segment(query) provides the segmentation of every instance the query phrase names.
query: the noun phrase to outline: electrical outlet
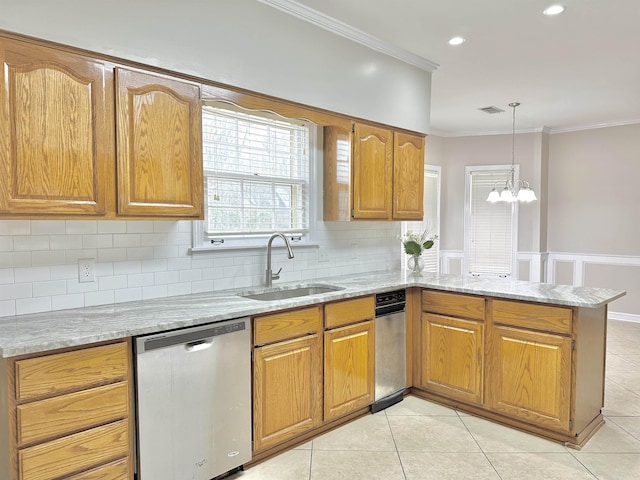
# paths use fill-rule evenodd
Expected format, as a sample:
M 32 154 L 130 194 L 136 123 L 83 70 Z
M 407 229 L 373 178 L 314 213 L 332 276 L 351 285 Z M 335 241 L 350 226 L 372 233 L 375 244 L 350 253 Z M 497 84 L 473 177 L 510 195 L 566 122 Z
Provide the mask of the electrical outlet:
M 329 253 L 324 249 L 320 248 L 318 251 L 318 262 L 328 262 L 329 260 Z
M 87 282 L 95 282 L 95 259 L 90 258 L 88 259 L 78 259 L 78 277 L 80 283 Z

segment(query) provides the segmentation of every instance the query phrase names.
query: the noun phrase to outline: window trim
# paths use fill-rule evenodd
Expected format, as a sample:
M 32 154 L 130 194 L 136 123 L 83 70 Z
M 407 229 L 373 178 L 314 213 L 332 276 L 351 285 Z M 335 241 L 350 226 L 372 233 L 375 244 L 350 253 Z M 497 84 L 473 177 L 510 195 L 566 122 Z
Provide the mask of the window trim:
M 318 145 L 319 137 L 319 131 L 322 127 L 306 119 L 295 119 L 303 121 L 309 124 L 309 162 L 308 205 L 309 224 L 307 233 L 299 234 L 285 233 L 291 242 L 293 247 L 317 247 L 318 245 L 315 240 L 317 229 L 316 225 L 318 218 L 317 214 L 318 210 L 319 195 L 322 190 L 317 184 L 319 163 L 318 159 L 323 145 Z M 266 248 L 266 242 L 271 234 L 268 233 L 242 236 L 221 236 L 222 243 L 213 243 L 212 238 L 206 235 L 205 219 L 192 221 L 192 241 L 191 252 L 208 252 L 238 250 L 254 250 Z M 251 112 L 263 113 L 269 116 L 276 116 L 285 119 L 289 118 L 269 110 L 258 110 L 243 107 L 224 100 L 217 100 L 209 102 L 219 105 L 225 103 L 234 108 L 239 108 Z M 206 178 L 203 174 L 203 182 L 206 182 Z M 208 206 L 204 205 L 205 211 Z
M 470 200 L 471 176 L 472 172 L 481 171 L 510 171 L 514 168 L 514 181 L 518 181 L 520 164 L 501 164 L 499 165 L 481 165 L 465 166 L 465 186 L 464 209 L 464 252 L 462 266 L 462 272 L 463 276 L 468 276 L 472 275 L 469 271 L 470 264 L 471 244 L 471 233 Z M 519 228 L 518 217 L 518 202 L 512 202 L 512 239 L 511 272 L 508 278 L 515 279 L 519 278 L 517 255 L 518 249 L 518 232 Z M 496 277 L 496 275 L 488 273 L 474 274 L 472 276 L 492 277 Z

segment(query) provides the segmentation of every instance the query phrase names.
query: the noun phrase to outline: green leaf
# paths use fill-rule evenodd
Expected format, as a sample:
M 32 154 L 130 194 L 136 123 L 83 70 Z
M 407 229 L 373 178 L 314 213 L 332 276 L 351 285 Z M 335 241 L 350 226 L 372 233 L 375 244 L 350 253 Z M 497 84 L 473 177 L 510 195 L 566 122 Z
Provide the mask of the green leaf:
M 428 241 L 424 242 L 423 247 L 425 249 L 429 249 L 434 245 L 434 241 L 432 240 L 426 240 Z
M 417 255 L 421 254 L 421 252 L 422 248 L 421 248 L 420 244 L 412 240 L 410 240 L 404 243 L 405 252 L 410 255 Z

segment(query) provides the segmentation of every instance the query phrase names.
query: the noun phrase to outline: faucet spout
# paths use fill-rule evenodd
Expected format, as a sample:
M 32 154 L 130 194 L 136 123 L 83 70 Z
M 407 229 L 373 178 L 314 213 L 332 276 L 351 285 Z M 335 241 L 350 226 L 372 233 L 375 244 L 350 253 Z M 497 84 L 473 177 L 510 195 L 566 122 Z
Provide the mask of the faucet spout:
M 267 287 L 272 287 L 272 281 L 279 279 L 279 276 L 281 269 L 275 274 L 272 273 L 271 262 L 272 252 L 272 244 L 274 239 L 278 237 L 282 238 L 284 242 L 287 249 L 288 258 L 290 259 L 294 258 L 294 254 L 289 241 L 285 235 L 279 232 L 276 232 L 269 238 L 267 246 L 267 265 L 265 275 L 265 282 Z

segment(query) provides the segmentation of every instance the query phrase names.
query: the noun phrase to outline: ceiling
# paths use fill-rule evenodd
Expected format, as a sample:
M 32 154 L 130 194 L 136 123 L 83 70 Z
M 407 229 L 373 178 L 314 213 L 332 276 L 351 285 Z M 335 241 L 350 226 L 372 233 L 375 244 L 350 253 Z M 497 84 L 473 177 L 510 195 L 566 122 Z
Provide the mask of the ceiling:
M 516 112 L 516 131 L 529 131 L 547 128 L 551 133 L 640 122 L 640 0 L 312 0 L 297 0 L 293 2 L 317 11 L 391 45 L 440 65 L 432 76 L 431 134 L 449 136 L 511 132 L 513 111 L 507 105 L 515 101 L 522 103 Z M 553 17 L 543 16 L 542 11 L 554 2 L 566 6 L 566 12 Z M 506 112 L 489 115 L 477 109 L 495 105 Z M 452 36 L 463 36 L 467 41 L 456 48 L 447 44 Z

